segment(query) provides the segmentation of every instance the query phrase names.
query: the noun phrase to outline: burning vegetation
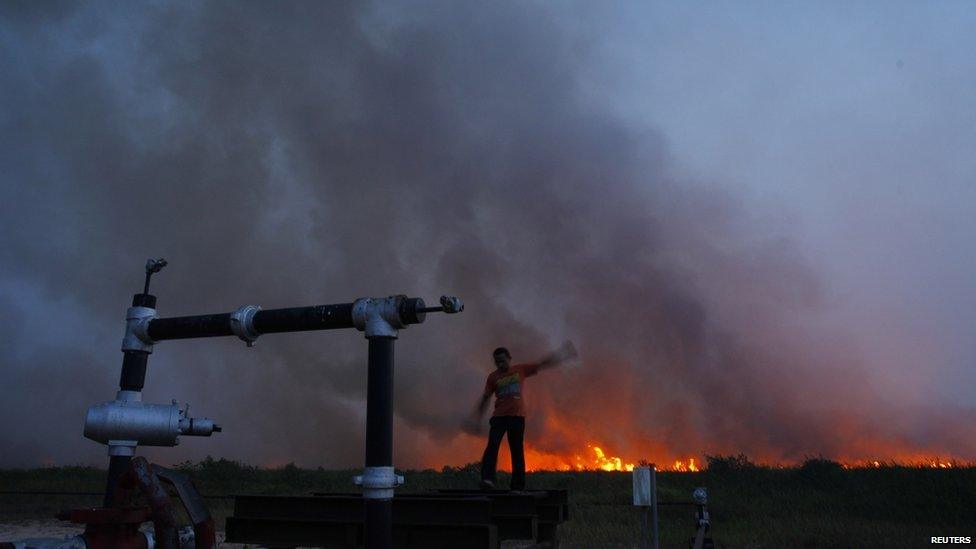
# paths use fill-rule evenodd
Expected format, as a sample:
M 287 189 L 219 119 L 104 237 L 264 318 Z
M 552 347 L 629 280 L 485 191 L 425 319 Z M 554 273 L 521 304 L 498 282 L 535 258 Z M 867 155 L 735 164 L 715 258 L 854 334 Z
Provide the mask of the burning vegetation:
M 636 466 L 657 465 L 660 472 L 694 473 L 707 470 L 711 464 L 717 462 L 719 468 L 745 469 L 754 468 L 767 468 L 778 469 L 795 468 L 813 461 L 829 464 L 846 470 L 902 467 L 924 469 L 949 469 L 972 466 L 973 464 L 950 458 L 917 456 L 886 460 L 874 459 L 860 459 L 835 461 L 821 458 L 799 462 L 754 463 L 745 456 L 708 456 L 703 460 L 690 457 L 683 459 L 663 460 L 659 464 L 643 459 L 632 459 L 613 455 L 601 446 L 594 444 L 586 444 L 586 450 L 570 456 L 563 456 L 541 452 L 530 448 L 526 448 L 527 470 L 531 472 L 554 471 L 586 471 L 631 472 Z

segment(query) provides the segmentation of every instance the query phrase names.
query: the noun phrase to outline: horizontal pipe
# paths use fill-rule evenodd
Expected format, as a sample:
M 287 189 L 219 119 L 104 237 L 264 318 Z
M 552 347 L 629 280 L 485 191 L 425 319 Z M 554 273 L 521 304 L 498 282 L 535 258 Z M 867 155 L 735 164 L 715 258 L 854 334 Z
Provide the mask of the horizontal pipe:
M 204 315 L 153 319 L 146 330 L 150 338 L 154 341 L 208 337 L 228 336 L 233 335 L 230 320 L 231 312 L 222 314 Z
M 254 325 L 257 331 L 262 334 L 315 330 L 342 329 L 354 327 L 352 315 L 353 303 L 267 310 L 258 311 L 254 317 Z
M 253 325 L 258 334 L 349 328 L 353 328 L 352 311 L 352 303 L 265 310 L 258 311 L 254 316 Z M 228 336 L 234 335 L 231 323 L 231 313 L 152 319 L 146 332 L 153 341 Z

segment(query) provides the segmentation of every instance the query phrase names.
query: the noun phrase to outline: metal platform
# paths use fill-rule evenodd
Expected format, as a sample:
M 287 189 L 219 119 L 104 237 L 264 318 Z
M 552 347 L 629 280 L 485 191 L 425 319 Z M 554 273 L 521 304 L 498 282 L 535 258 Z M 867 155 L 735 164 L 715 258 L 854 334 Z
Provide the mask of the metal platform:
M 547 543 L 552 547 L 558 547 L 558 526 L 569 519 L 568 490 L 530 490 L 515 492 L 498 490 L 488 491 L 443 489 L 436 492 L 444 495 L 469 497 L 484 496 L 492 500 L 493 521 L 499 526 L 499 536 L 500 540 L 513 539 L 534 539 L 540 544 Z M 527 530 L 517 530 L 518 519 L 530 513 L 536 517 L 536 532 L 534 536 L 521 537 Z M 531 506 L 527 501 L 531 501 Z
M 412 494 L 397 494 L 393 501 L 393 533 L 395 546 L 399 548 L 470 548 L 498 549 L 501 540 L 511 539 L 532 540 L 547 547 L 558 547 L 558 525 L 568 518 L 568 497 L 565 490 L 520 492 L 459 490 L 439 490 Z M 310 496 L 236 496 L 233 516 L 226 519 L 227 542 L 258 544 L 277 547 L 310 546 L 357 549 L 363 546 L 364 501 L 359 494 L 317 494 Z

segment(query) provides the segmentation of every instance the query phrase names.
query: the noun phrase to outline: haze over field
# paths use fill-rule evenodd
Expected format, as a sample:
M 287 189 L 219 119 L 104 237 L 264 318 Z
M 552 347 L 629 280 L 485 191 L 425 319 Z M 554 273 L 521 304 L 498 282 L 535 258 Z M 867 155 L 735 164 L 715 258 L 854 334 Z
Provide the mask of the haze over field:
M 976 10 L 971 3 L 648 5 L 509 3 L 310 4 L 200 3 L 0 3 L 0 314 L 6 329 L 0 344 L 0 467 L 106 462 L 105 448 L 81 437 L 86 408 L 115 396 L 124 311 L 140 284 L 146 257 L 165 257 L 171 263 L 152 283 L 161 316 L 224 312 L 252 303 L 268 308 L 344 302 L 402 292 L 432 301 L 444 293 L 462 296 L 467 311 L 403 330 L 397 349 L 395 464 L 401 468 L 477 461 L 484 441 L 458 428 L 484 386 L 493 347 L 507 345 L 517 361 L 534 359 L 565 339 L 574 339 L 583 357 L 578 368 L 549 372 L 527 381 L 529 467 L 570 463 L 592 443 L 628 460 L 667 460 L 740 451 L 763 461 L 792 461 L 816 454 L 841 459 L 976 458 L 976 248 L 972 243 L 976 222 Z M 190 401 L 192 414 L 216 418 L 225 431 L 209 439 L 185 438 L 180 448 L 139 451 L 164 463 L 215 455 L 255 463 L 350 467 L 362 463 L 366 344 L 352 331 L 263 336 L 251 350 L 235 339 L 160 343 L 150 358 L 146 402 Z

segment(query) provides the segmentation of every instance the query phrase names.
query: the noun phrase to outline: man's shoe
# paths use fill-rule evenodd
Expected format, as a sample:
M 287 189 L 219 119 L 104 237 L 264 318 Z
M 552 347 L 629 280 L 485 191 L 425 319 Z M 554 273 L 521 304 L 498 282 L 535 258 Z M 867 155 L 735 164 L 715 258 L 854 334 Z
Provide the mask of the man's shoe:
M 480 489 L 485 490 L 491 490 L 495 488 L 495 487 L 494 483 L 490 480 L 486 479 L 482 479 L 479 484 Z

